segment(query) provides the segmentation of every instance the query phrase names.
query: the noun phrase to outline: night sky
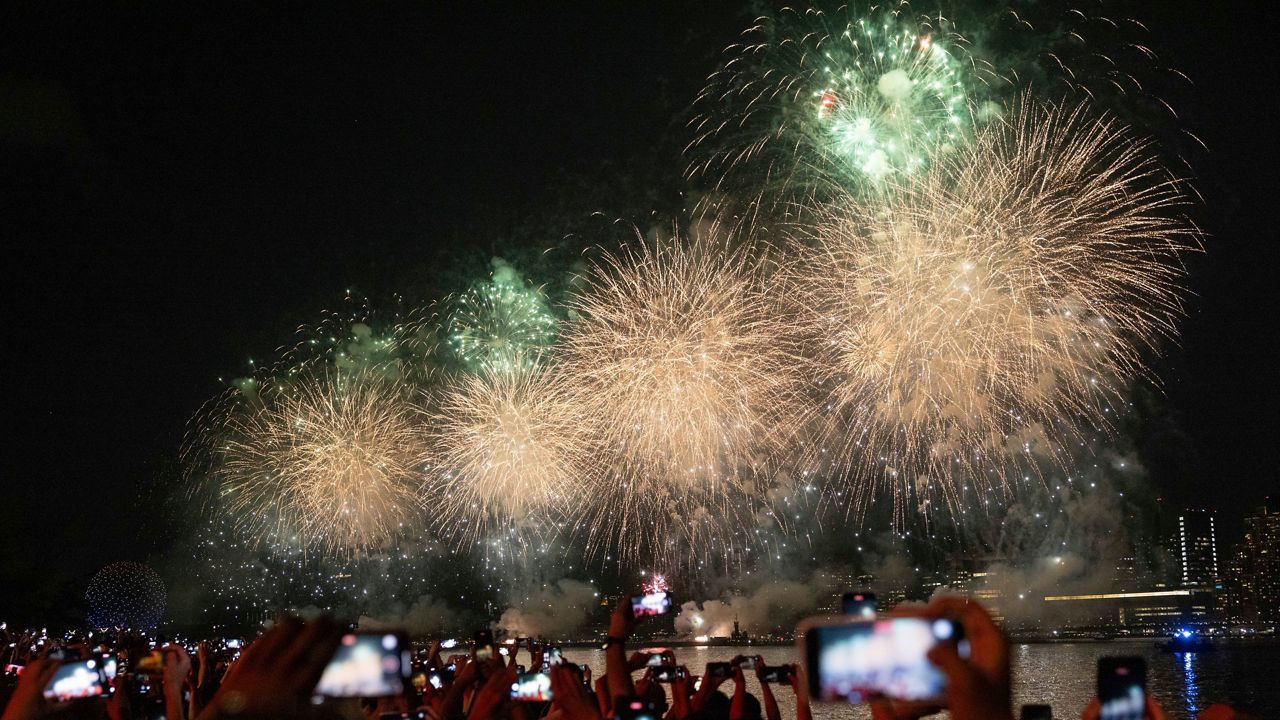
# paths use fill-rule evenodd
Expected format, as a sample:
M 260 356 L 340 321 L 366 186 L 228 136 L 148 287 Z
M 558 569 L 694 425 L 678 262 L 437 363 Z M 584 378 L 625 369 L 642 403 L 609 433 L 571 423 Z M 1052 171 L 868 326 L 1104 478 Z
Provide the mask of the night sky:
M 547 3 L 440 9 L 437 3 L 322 4 L 236 3 L 9 3 L 0 14 L 0 161 L 7 325 L 4 457 L 0 478 L 0 612 L 23 605 L 21 587 L 81 594 L 86 575 L 110 560 L 154 557 L 173 528 L 156 488 L 172 483 L 184 423 L 250 357 L 263 357 L 353 288 L 374 297 L 441 290 L 411 286 L 414 268 L 431 277 L 436 258 L 468 252 L 488 258 L 494 229 L 518 226 L 541 204 L 556 203 L 556 179 L 568 175 L 602 182 L 631 159 L 680 147 L 680 120 L 722 49 L 754 17 L 744 3 Z M 1277 268 L 1274 47 L 1252 3 L 1161 2 L 1122 7 L 1145 22 L 1164 61 L 1190 75 L 1196 87 L 1177 108 L 1210 150 L 1194 159 L 1208 253 L 1192 259 L 1192 302 L 1180 344 L 1155 365 L 1164 385 L 1139 439 L 1143 462 L 1168 505 L 1209 504 L 1229 522 L 1276 489 L 1275 279 Z

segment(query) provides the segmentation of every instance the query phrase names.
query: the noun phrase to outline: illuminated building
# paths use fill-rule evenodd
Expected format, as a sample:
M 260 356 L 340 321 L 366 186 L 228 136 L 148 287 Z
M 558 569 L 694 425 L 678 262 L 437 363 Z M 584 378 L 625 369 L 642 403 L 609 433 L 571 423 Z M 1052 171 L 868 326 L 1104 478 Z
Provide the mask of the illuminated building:
M 1218 562 L 1215 515 L 1213 511 L 1202 509 L 1188 509 L 1179 516 L 1175 548 L 1178 561 L 1178 583 L 1184 588 L 1214 588 L 1218 583 L 1220 576 Z
M 1044 598 L 1045 610 L 1065 625 L 1080 626 L 1115 627 L 1155 631 L 1189 623 L 1196 624 L 1207 622 L 1213 607 L 1212 593 L 1207 589 L 1188 589 L 1048 596 Z
M 1253 516 L 1244 518 L 1245 531 L 1241 541 L 1235 545 L 1228 558 L 1225 582 L 1227 611 L 1233 619 L 1248 621 L 1280 621 L 1280 514 L 1263 507 Z

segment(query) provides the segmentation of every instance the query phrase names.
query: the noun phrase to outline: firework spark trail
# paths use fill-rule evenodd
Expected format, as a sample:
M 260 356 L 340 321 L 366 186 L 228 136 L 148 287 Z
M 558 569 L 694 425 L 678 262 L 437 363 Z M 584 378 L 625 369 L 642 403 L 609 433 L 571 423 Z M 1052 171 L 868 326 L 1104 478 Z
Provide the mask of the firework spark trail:
M 476 287 L 460 296 L 455 303 L 455 310 L 449 317 L 447 329 L 448 342 L 459 358 L 470 368 L 480 371 L 510 372 L 519 369 L 518 362 L 531 363 L 537 360 L 539 351 L 549 346 L 555 337 L 556 319 L 549 311 L 544 300 L 537 291 L 524 287 L 518 278 L 495 277 L 491 282 Z
M 420 516 L 418 499 L 426 452 L 421 419 L 410 402 L 407 385 L 373 373 L 340 375 L 330 371 L 293 376 L 287 383 L 266 386 L 263 391 L 229 409 L 220 428 L 209 480 L 220 501 L 220 509 L 250 539 L 261 540 L 272 537 L 326 552 L 359 553 L 385 546 Z
M 735 534 L 724 529 L 750 527 L 758 500 L 758 485 L 787 441 L 800 383 L 790 339 L 795 331 L 766 289 L 761 262 L 742 250 L 730 250 L 722 240 L 708 238 L 657 243 L 639 242 L 601 262 L 586 277 L 584 290 L 569 302 L 576 317 L 566 329 L 564 351 L 567 367 L 608 454 L 604 461 L 612 471 L 600 474 L 596 501 L 588 509 L 589 542 L 629 557 L 668 551 L 675 536 L 696 545 L 707 534 L 721 543 Z
M 1183 185 L 1167 173 L 1146 147 L 1113 120 L 1089 118 L 1083 106 L 1068 110 L 1037 107 L 1026 98 L 1014 119 L 983 131 L 969 149 L 939 162 L 931 172 L 902 182 L 885 202 L 868 207 L 853 200 L 826 205 L 800 251 L 804 257 L 793 285 L 814 325 L 815 375 L 823 389 L 820 446 L 836 458 L 837 469 L 850 483 L 855 511 L 863 511 L 877 488 L 890 490 L 899 521 L 913 498 L 925 505 L 939 498 L 954 506 L 969 484 L 985 490 L 1004 485 L 1010 462 L 1032 454 L 1054 455 L 1053 443 L 1072 438 L 1073 426 L 1107 427 L 1106 410 L 1132 378 L 1143 373 L 1142 353 L 1173 333 L 1182 314 L 1181 255 L 1198 248 L 1198 233 L 1178 215 L 1185 202 Z
M 591 424 L 573 393 L 573 387 L 556 368 L 515 358 L 514 371 L 493 371 L 456 376 L 435 408 L 429 437 L 438 458 L 427 487 L 427 504 L 443 533 L 456 535 L 460 543 L 474 542 L 489 525 L 525 521 L 532 529 L 555 524 L 566 501 L 584 502 L 582 491 L 596 471 L 590 450 Z
M 763 18 L 744 34 L 745 40 L 726 49 L 729 60 L 708 81 L 696 104 L 700 112 L 691 123 L 695 135 L 685 152 L 692 158 L 686 175 L 708 178 L 716 191 L 759 196 L 765 208 L 839 194 L 878 195 L 889 189 L 897 178 L 926 169 L 934 156 L 947 154 L 967 142 L 978 119 L 985 116 L 990 105 L 981 101 L 987 84 L 1001 79 L 990 67 L 969 56 L 962 36 L 945 29 L 946 19 L 915 15 L 906 3 L 889 8 L 873 7 L 828 13 L 812 8 L 802 11 L 783 9 L 776 18 Z

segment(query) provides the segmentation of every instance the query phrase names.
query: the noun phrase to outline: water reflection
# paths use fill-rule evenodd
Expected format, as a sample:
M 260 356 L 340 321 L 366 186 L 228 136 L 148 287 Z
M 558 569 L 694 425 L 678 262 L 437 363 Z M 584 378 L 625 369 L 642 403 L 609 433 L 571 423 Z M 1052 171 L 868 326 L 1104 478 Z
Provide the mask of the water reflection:
M 1184 696 L 1188 712 L 1194 715 L 1199 712 L 1199 689 L 1196 671 L 1196 653 L 1179 653 L 1182 657 L 1183 676 L 1185 685 Z

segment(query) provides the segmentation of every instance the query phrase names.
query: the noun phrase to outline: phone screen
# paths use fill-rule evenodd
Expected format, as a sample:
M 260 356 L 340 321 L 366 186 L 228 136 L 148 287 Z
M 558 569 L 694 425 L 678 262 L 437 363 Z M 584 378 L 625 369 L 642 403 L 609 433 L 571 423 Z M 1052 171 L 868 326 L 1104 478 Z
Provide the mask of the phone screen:
M 100 658 L 61 664 L 44 690 L 44 697 L 61 701 L 100 696 L 107 692 L 106 677 Z
M 455 668 L 451 666 L 440 669 L 430 669 L 426 674 L 427 682 L 434 688 L 438 690 L 443 688 L 454 680 Z
M 1042 704 L 1024 704 L 1020 711 L 1019 720 L 1053 720 L 1052 711 L 1051 706 Z
M 671 598 L 669 592 L 655 592 L 631 597 L 631 606 L 634 617 L 648 617 L 662 615 L 668 613 L 671 608 Z
M 789 683 L 794 672 L 794 666 L 789 665 L 771 666 L 764 667 L 761 672 L 761 678 L 763 682 L 770 683 L 779 683 L 784 684 Z
M 874 593 L 866 592 L 845 592 L 842 597 L 842 614 L 851 615 L 865 619 L 874 619 L 876 612 L 876 597 Z
M 615 719 L 620 720 L 661 720 L 664 710 L 654 701 L 638 697 L 618 698 L 615 704 Z
M 706 675 L 715 678 L 728 678 L 734 675 L 732 662 L 712 662 L 707 664 L 706 669 Z
M 654 667 L 652 671 L 652 676 L 655 682 L 666 683 L 672 682 L 677 677 L 678 669 L 676 666 L 664 666 Z
M 1100 657 L 1098 663 L 1097 696 L 1100 703 L 1100 720 L 1142 720 L 1145 715 L 1145 660 L 1140 657 Z
M 491 631 L 486 628 L 475 631 L 473 638 L 474 655 L 477 660 L 488 660 L 494 658 L 493 641 L 493 637 Z
M 956 642 L 962 658 L 968 656 L 968 644 L 962 637 L 961 627 L 949 620 L 911 617 L 869 621 L 856 621 L 809 627 L 804 634 L 804 652 L 807 663 L 811 697 L 830 702 L 846 700 L 856 704 L 878 695 L 905 700 L 941 700 L 945 692 L 945 675 L 927 659 L 927 653 L 938 642 Z
M 323 673 L 315 691 L 316 696 L 331 697 L 382 697 L 403 694 L 405 679 L 410 676 L 411 664 L 407 645 L 398 634 L 370 633 L 350 633 L 343 636 L 341 643 Z
M 645 663 L 645 667 L 660 667 L 667 664 L 667 659 L 663 651 L 648 653 Z
M 521 673 L 511 687 L 511 698 L 516 701 L 533 702 L 543 702 L 552 700 L 551 680 L 549 674 L 542 672 Z

